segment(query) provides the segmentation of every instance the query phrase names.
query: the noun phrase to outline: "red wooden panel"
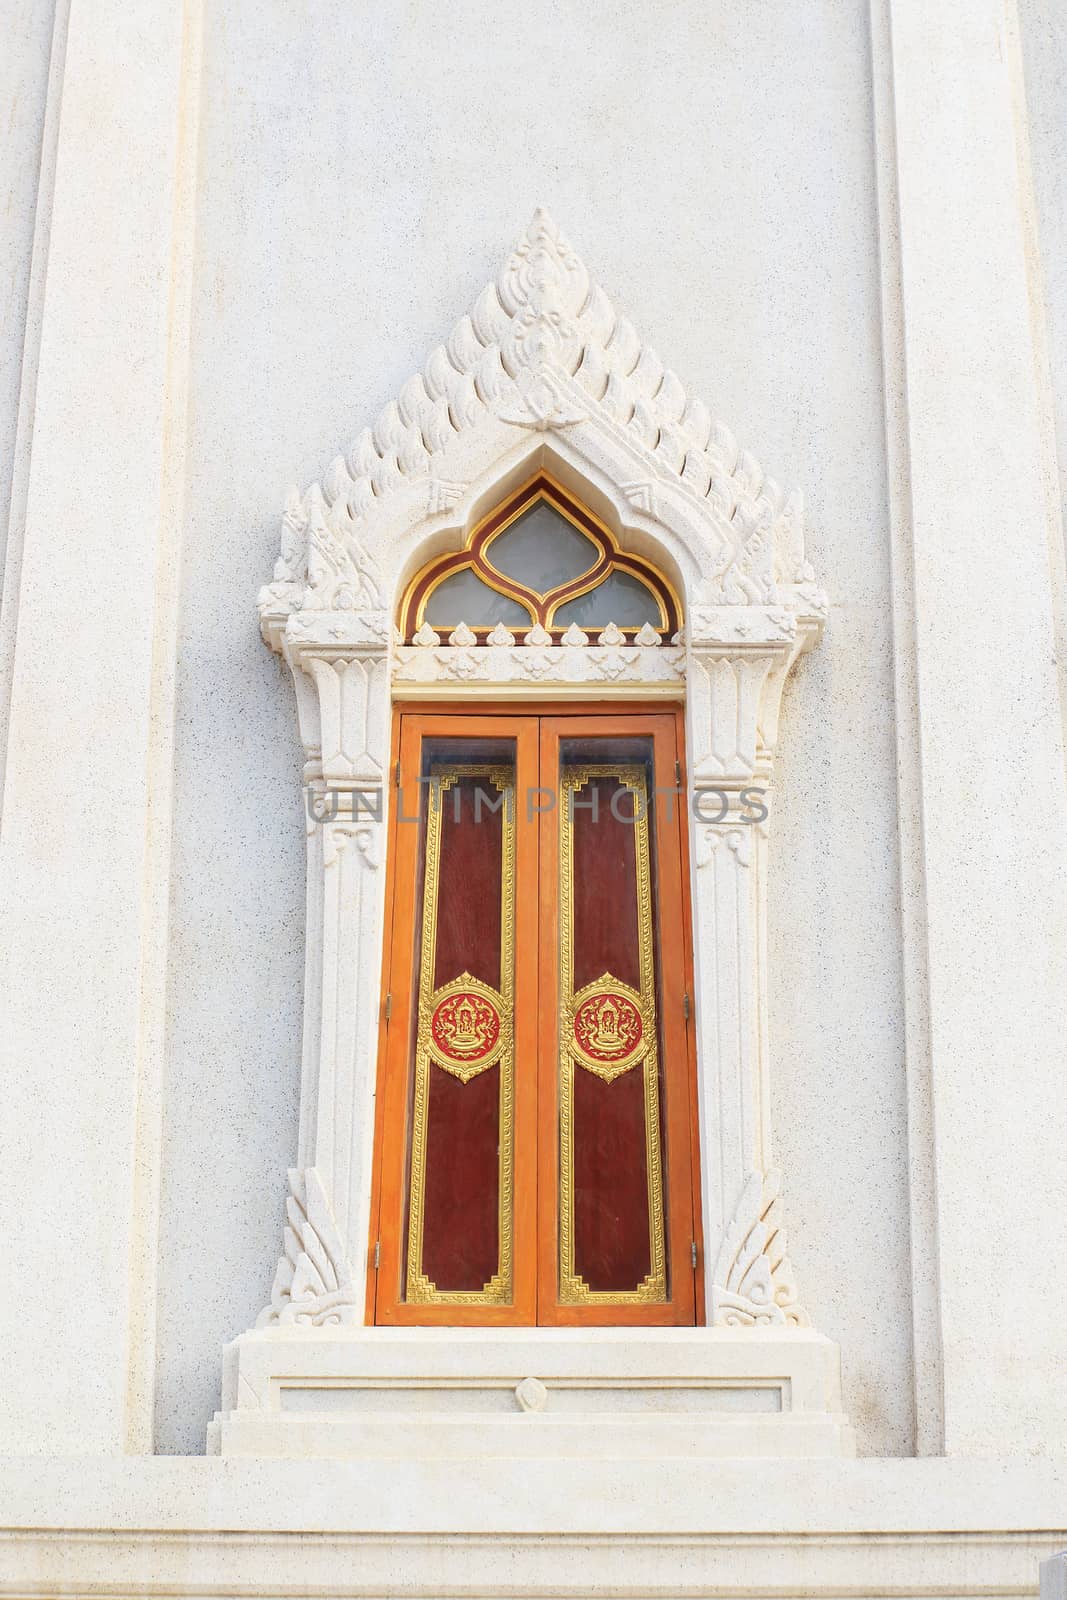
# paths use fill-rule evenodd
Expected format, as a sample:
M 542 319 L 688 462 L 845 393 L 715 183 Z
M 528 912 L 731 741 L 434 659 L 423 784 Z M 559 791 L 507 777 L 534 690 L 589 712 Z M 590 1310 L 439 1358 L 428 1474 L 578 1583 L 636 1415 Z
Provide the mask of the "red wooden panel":
M 501 877 L 502 810 L 490 810 L 491 804 L 503 798 L 485 776 L 464 776 L 433 800 L 428 795 L 424 803 L 441 805 L 441 838 L 438 889 L 437 939 L 434 978 L 435 989 L 465 972 L 496 989 L 500 987 Z M 476 790 L 483 798 L 476 801 Z
M 427 1140 L 425 1158 L 425 1211 L 422 1264 L 425 1275 L 443 1292 L 481 1291 L 497 1271 L 499 1251 L 499 1131 L 500 1067 L 495 1065 L 464 1084 L 435 1063 L 430 1069 Z
M 640 1063 L 609 1083 L 576 1063 L 573 1069 L 574 1165 L 574 1268 L 593 1292 L 634 1292 L 652 1268 L 649 1228 L 646 1120 L 643 1069 Z M 606 974 L 637 991 L 641 987 L 634 794 L 614 776 L 593 776 L 573 797 L 573 855 L 574 991 L 578 991 Z M 589 755 L 604 762 L 618 749 L 617 742 L 590 741 Z
M 576 992 L 608 972 L 634 989 L 640 988 L 633 797 L 616 779 L 604 776 L 592 778 L 573 798 L 573 844 L 574 988 Z
M 632 1292 L 651 1271 L 643 1078 L 640 1064 L 609 1083 L 578 1066 L 574 1072 L 574 1212 L 576 1270 L 592 1291 Z
M 464 1082 L 435 1062 L 429 1068 L 424 1183 L 422 1270 L 440 1292 L 480 1292 L 499 1268 L 499 1220 L 500 1070 L 495 1065 Z M 431 786 L 424 803 L 440 807 L 440 844 L 437 883 L 436 944 L 433 981 L 435 990 L 466 973 L 496 989 L 500 986 L 502 810 L 495 807 L 502 796 L 486 775 L 470 774 L 458 777 L 447 787 Z

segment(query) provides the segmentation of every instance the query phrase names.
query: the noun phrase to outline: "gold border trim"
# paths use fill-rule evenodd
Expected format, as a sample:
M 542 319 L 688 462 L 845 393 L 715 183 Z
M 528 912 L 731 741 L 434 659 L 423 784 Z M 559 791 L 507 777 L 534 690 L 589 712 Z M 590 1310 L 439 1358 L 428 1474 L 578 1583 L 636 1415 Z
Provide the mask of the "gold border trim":
M 509 1304 L 513 1297 L 514 1052 L 515 769 L 509 766 L 473 764 L 432 766 L 427 807 L 418 1011 L 411 1130 L 408 1235 L 405 1299 L 407 1303 L 467 1306 Z M 498 1270 L 480 1291 L 442 1291 L 422 1270 L 427 1122 L 430 1073 L 434 1063 L 460 1078 L 455 1065 L 441 1063 L 431 1046 L 430 1023 L 435 1005 L 451 985 L 432 989 L 436 950 L 443 795 L 462 777 L 485 777 L 502 795 L 500 993 L 463 975 L 465 987 L 484 987 L 498 1005 L 501 1018 L 501 1049 L 495 1057 L 500 1066 L 499 1137 Z M 479 1062 L 477 1073 L 494 1063 Z

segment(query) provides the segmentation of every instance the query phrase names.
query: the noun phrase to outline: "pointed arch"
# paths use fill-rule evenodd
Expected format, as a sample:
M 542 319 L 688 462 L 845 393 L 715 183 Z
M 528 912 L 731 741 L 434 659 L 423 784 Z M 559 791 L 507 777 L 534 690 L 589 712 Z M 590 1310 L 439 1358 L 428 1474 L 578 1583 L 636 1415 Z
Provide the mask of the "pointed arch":
M 624 552 L 608 526 L 542 468 L 474 525 L 461 549 L 432 559 L 408 585 L 398 612 L 397 623 L 403 643 L 411 643 L 424 623 L 449 631 L 469 623 L 477 642 L 484 645 L 494 626 L 510 620 L 502 614 L 480 623 L 461 615 L 433 614 L 433 601 L 450 578 L 467 572 L 481 580 L 488 594 L 509 599 L 525 609 L 526 628 L 541 625 L 555 644 L 562 642 L 568 621 L 556 622 L 557 613 L 571 602 L 593 595 L 618 573 L 646 595 L 648 615 L 632 621 L 610 614 L 611 599 L 605 595 L 606 614 L 589 618 L 598 631 L 614 622 L 628 644 L 633 642 L 643 626 L 670 640 L 682 624 L 682 608 L 672 584 L 661 570 L 645 557 Z M 561 528 L 572 528 L 586 548 L 585 560 L 579 554 L 573 570 L 540 583 L 530 574 L 524 582 L 500 553 L 505 536 L 514 537 L 525 521 L 542 506 L 552 509 Z M 551 525 L 540 540 L 542 547 L 553 538 Z M 531 543 L 538 539 L 531 529 Z

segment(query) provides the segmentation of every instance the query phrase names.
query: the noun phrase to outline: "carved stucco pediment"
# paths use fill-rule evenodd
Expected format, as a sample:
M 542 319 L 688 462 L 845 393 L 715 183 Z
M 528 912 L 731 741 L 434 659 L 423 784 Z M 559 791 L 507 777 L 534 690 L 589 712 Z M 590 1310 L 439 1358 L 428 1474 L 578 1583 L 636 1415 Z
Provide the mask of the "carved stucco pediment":
M 530 435 L 565 435 L 578 455 L 609 462 L 609 474 L 638 518 L 669 527 L 691 555 L 689 600 L 704 607 L 770 606 L 817 619 L 826 607 L 805 554 L 801 497 L 785 493 L 681 382 L 616 310 L 546 211 L 540 208 L 497 277 L 381 414 L 303 495 L 291 491 L 282 521 L 280 553 L 272 582 L 259 595 L 265 633 L 277 648 L 286 616 L 297 610 L 377 610 L 390 604 L 397 545 L 406 529 L 427 516 L 446 515 L 462 501 L 471 482 Z

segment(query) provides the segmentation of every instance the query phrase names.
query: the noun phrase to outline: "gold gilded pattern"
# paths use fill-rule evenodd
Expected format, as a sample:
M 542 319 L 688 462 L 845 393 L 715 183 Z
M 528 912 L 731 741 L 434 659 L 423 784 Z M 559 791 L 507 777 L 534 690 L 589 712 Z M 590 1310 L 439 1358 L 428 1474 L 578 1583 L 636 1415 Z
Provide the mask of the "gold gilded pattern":
M 572 1050 L 578 1063 L 609 1083 L 636 1064 L 648 1051 L 655 1027 L 654 1011 L 645 1002 L 641 994 L 606 973 L 602 977 L 579 991 L 566 1008 Z
M 510 1303 L 513 1292 L 513 1225 L 514 1054 L 513 1047 L 515 851 L 514 770 L 501 765 L 433 766 L 428 790 L 418 1011 L 413 1092 L 406 1286 L 407 1303 L 473 1306 Z M 465 1083 L 498 1060 L 500 1065 L 498 1270 L 480 1291 L 442 1291 L 422 1270 L 427 1122 L 430 1074 L 436 1064 Z M 443 795 L 463 777 L 483 778 L 502 794 L 500 991 L 464 975 L 434 991 L 433 984 L 436 956 Z M 446 1009 L 449 1000 L 467 993 L 495 1011 L 500 1031 L 481 1058 L 473 1045 L 465 1061 L 462 1056 L 471 1035 L 477 1041 L 480 1011 L 473 1006 L 473 1018 Z M 434 1040 L 434 1017 L 438 1018 L 438 1038 Z
M 436 991 L 430 998 L 425 1044 L 435 1063 L 465 1083 L 495 1063 L 510 1040 L 501 1013 L 501 995 L 465 972 L 460 977 Z
M 654 934 L 652 912 L 648 793 L 644 766 L 636 764 L 564 767 L 561 778 L 560 813 L 560 1016 L 559 1061 L 560 1193 L 559 1288 L 561 1304 L 613 1305 L 663 1303 L 667 1297 L 655 989 Z M 632 1291 L 593 1291 L 576 1270 L 574 1252 L 574 1074 L 577 1063 L 609 1081 L 638 1062 L 642 1061 L 651 1271 Z M 574 797 L 592 780 L 612 777 L 633 794 L 635 818 L 636 906 L 639 937 L 640 993 L 628 988 L 607 974 L 574 994 L 573 840 Z M 642 1036 L 634 1052 L 618 1061 L 596 1060 L 575 1038 L 575 1019 L 584 1002 L 596 995 L 628 997 L 642 1020 Z

